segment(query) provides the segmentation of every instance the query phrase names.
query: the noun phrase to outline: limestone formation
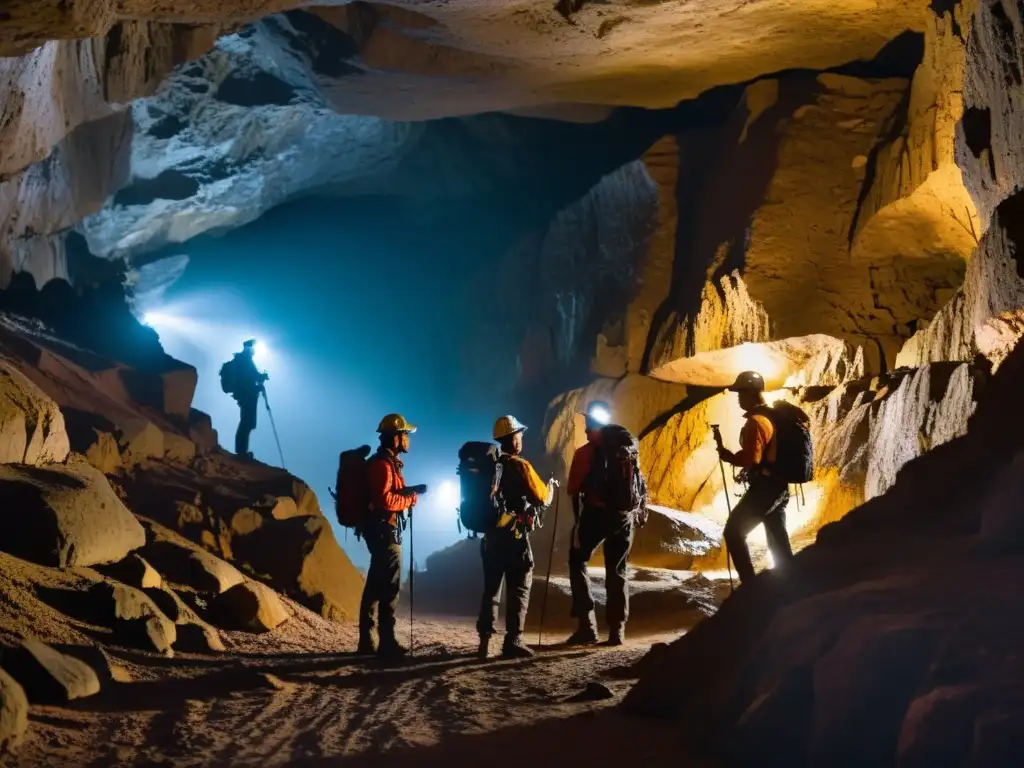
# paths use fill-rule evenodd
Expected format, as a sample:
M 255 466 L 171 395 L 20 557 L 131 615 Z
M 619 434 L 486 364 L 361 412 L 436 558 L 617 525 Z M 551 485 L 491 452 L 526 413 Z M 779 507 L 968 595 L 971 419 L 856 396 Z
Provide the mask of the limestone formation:
M 0 359 L 0 463 L 44 464 L 65 461 L 69 451 L 69 442 L 63 417 L 57 405 L 33 383 L 15 368 Z
M 83 662 L 54 650 L 47 645 L 33 638 L 26 638 L 14 647 L 5 649 L 0 657 L 0 665 L 22 686 L 30 701 L 40 704 L 66 704 L 70 701 L 94 695 L 100 691 L 100 682 L 94 670 Z
M 248 580 L 233 587 L 219 596 L 215 604 L 215 608 L 223 618 L 225 625 L 235 629 L 257 633 L 271 631 L 289 618 L 291 614 L 274 592 L 258 582 Z
M 61 567 L 82 566 L 119 561 L 145 544 L 145 534 L 142 527 L 113 491 L 105 477 L 81 459 L 65 464 L 46 464 L 33 467 L 10 465 L 0 467 L 0 495 L 5 512 L 0 518 L 0 546 L 15 555 L 46 565 Z
M 29 705 L 23 687 L 14 679 L 0 668 L 0 755 L 10 754 L 23 742 L 28 728 L 28 719 Z
M 91 593 L 101 617 L 114 627 L 117 639 L 130 645 L 136 645 L 168 655 L 172 655 L 172 649 L 177 637 L 175 625 L 143 591 L 117 582 L 100 582 L 92 588 Z
M 1018 223 L 1024 206 L 1024 195 L 1018 193 L 1000 204 L 994 213 L 990 227 L 970 259 L 964 283 L 931 322 L 908 342 L 897 359 L 899 365 L 917 365 L 936 360 L 972 360 L 981 354 L 997 366 L 1024 334 L 1024 278 L 1021 274 L 1019 249 L 1024 246 L 1024 236 Z

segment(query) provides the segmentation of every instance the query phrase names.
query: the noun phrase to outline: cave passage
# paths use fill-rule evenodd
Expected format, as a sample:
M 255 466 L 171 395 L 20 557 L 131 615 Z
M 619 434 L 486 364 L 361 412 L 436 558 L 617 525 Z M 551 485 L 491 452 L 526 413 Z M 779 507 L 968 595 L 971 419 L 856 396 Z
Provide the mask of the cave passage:
M 339 451 L 366 443 L 376 445 L 374 430 L 380 417 L 391 411 L 403 412 L 419 428 L 406 462 L 408 479 L 434 486 L 417 510 L 416 559 L 421 568 L 428 554 L 461 538 L 452 501 L 440 492 L 443 482 L 454 482 L 458 447 L 467 440 L 489 439 L 492 422 L 507 405 L 496 401 L 492 411 L 466 405 L 460 393 L 459 360 L 463 302 L 458 300 L 478 267 L 501 254 L 513 233 L 503 218 L 478 209 L 461 212 L 450 206 L 441 218 L 416 215 L 393 198 L 328 199 L 307 199 L 279 207 L 249 225 L 218 237 L 202 237 L 172 250 L 190 255 L 190 267 L 149 312 L 166 352 L 197 367 L 200 376 L 194 406 L 211 414 L 221 445 L 230 451 L 238 421 L 238 407 L 219 387 L 218 367 L 252 335 L 260 339 L 268 350 L 258 364 L 270 373 L 267 389 L 289 471 L 307 481 L 316 492 L 342 546 L 359 568 L 369 564 L 365 546 L 336 525 L 328 487 L 334 485 Z M 280 463 L 271 428 L 262 403 L 251 446 L 256 458 L 270 464 Z

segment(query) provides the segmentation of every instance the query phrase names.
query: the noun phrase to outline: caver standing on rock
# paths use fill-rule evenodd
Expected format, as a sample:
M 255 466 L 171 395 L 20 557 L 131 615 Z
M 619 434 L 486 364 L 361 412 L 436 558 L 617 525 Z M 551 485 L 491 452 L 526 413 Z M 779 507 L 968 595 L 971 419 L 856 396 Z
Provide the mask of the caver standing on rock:
M 240 419 L 235 438 L 235 452 L 239 457 L 254 458 L 249 450 L 250 433 L 256 428 L 259 396 L 263 392 L 264 384 L 269 378 L 268 374 L 257 370 L 254 360 L 256 339 L 250 339 L 244 342 L 242 351 L 234 354 L 233 358 L 222 366 L 220 373 L 222 390 L 232 396 L 238 404 L 240 411 Z
M 763 377 L 758 372 L 748 371 L 740 374 L 729 390 L 738 393 L 739 406 L 745 411 L 746 421 L 740 433 L 740 450 L 732 453 L 723 446 L 719 432 L 715 432 L 719 455 L 724 462 L 744 469 L 749 488 L 731 513 L 724 529 L 725 544 L 742 582 L 747 582 L 756 575 L 745 538 L 758 525 L 764 523 L 768 545 L 776 568 L 783 567 L 793 556 L 786 526 L 786 508 L 790 498 L 789 482 L 801 483 L 810 480 L 813 472 L 813 453 L 807 426 L 808 418 L 800 409 L 787 403 L 780 403 L 773 408 L 768 406 L 764 397 L 765 385 Z
M 529 658 L 534 653 L 522 640 L 532 581 L 534 560 L 529 537 L 539 521 L 538 517 L 542 509 L 550 504 L 553 497 L 555 480 L 545 484 L 530 463 L 520 455 L 523 447 L 523 433 L 528 429 L 513 416 L 501 416 L 494 425 L 493 438 L 500 445 L 502 453 L 499 459 L 497 488 L 498 516 L 496 527 L 484 535 L 481 541 L 481 552 L 484 574 L 484 588 L 477 628 L 480 637 L 479 656 L 486 659 L 497 619 L 502 582 L 506 584 L 506 632 L 502 653 L 505 658 Z
M 417 430 L 398 414 L 389 414 L 379 423 L 380 447 L 366 463 L 366 478 L 370 508 L 358 531 L 365 539 L 371 558 L 361 602 L 358 653 L 374 654 L 387 658 L 402 657 L 408 650 L 399 644 L 395 635 L 396 611 L 400 590 L 402 554 L 401 550 L 403 527 L 420 494 L 427 493 L 426 485 L 406 486 L 402 472 L 404 463 L 398 457 L 409 450 L 409 435 Z M 375 648 L 373 634 L 376 613 L 379 643 Z
M 624 641 L 629 599 L 626 573 L 628 556 L 632 546 L 635 526 L 646 523 L 647 485 L 639 466 L 639 453 L 635 438 L 623 427 L 610 424 L 610 411 L 606 402 L 594 401 L 585 411 L 587 443 L 574 454 L 567 483 L 567 492 L 572 497 L 575 520 L 569 557 L 570 580 L 572 595 L 572 616 L 578 620 L 578 630 L 566 641 L 573 646 L 597 643 L 595 607 L 587 566 L 597 547 L 603 543 L 607 593 L 608 645 L 621 645 Z

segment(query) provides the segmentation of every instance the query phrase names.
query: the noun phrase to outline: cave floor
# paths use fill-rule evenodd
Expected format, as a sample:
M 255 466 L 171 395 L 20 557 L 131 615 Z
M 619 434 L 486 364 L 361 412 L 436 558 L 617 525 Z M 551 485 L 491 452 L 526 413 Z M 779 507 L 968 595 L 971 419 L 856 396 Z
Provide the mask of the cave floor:
M 476 636 L 471 624 L 463 620 L 418 620 L 416 656 L 402 663 L 387 665 L 345 652 L 353 647 L 351 627 L 337 629 L 337 651 L 322 633 L 305 653 L 293 640 L 285 653 L 255 646 L 212 656 L 178 654 L 173 660 L 126 650 L 109 652 L 118 674 L 131 676 L 131 682 L 106 683 L 99 695 L 63 706 L 32 708 L 29 738 L 9 765 L 111 766 L 116 765 L 205 766 L 228 765 L 429 765 L 486 761 L 488 765 L 608 765 L 615 753 L 643 765 L 680 765 L 680 743 L 671 725 L 629 718 L 613 707 L 632 685 L 628 668 L 662 637 L 631 638 L 624 648 L 581 650 L 546 644 L 535 658 L 521 661 L 475 659 Z M 606 685 L 614 697 L 603 701 L 569 702 L 592 681 Z M 565 637 L 560 628 L 546 643 Z M 499 638 L 493 639 L 492 654 L 500 650 Z

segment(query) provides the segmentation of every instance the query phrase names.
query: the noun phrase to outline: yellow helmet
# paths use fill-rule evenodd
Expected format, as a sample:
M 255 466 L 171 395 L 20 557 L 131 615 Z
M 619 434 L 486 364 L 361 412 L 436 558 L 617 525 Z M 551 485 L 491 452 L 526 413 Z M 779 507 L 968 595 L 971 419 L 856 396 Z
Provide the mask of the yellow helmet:
M 408 423 L 402 415 L 396 413 L 392 413 L 385 416 L 381 421 L 376 432 L 383 434 L 408 433 L 412 433 L 416 432 L 416 427 Z
M 513 415 L 507 415 L 499 418 L 495 423 L 493 431 L 493 436 L 494 440 L 500 440 L 515 434 L 526 431 L 527 427 L 521 423 Z

